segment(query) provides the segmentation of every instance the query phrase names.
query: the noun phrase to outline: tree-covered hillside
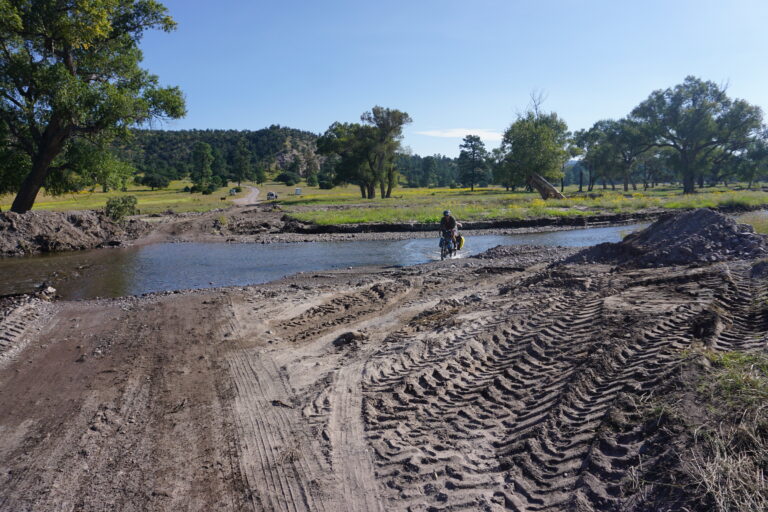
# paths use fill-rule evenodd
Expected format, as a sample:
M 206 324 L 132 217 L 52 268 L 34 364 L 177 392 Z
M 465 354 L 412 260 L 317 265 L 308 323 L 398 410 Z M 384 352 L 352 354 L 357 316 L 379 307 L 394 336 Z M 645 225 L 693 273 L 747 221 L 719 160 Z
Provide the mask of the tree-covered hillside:
M 144 174 L 158 174 L 173 179 L 177 179 L 189 173 L 192 163 L 192 149 L 197 142 L 203 142 L 211 146 L 213 154 L 212 168 L 214 175 L 225 177 L 236 182 L 239 175 L 244 179 L 257 179 L 257 173 L 273 174 L 282 171 L 289 171 L 305 177 L 318 172 L 320 163 L 315 146 L 316 135 L 310 132 L 275 125 L 259 130 L 180 130 L 176 131 L 154 130 L 135 130 L 132 140 L 117 148 L 121 157 L 133 164 L 136 170 Z

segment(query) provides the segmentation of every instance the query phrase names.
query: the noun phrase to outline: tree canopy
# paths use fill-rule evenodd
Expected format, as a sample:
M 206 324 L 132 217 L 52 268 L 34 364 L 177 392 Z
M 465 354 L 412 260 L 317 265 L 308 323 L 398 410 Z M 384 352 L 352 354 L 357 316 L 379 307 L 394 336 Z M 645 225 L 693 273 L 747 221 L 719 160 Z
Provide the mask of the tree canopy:
M 162 4 L 153 0 L 89 0 L 85 2 L 66 2 L 51 0 L 0 0 L 0 142 L 4 158 L 0 162 L 0 192 L 18 192 L 11 209 L 23 213 L 31 208 L 41 187 L 68 188 L 67 183 L 91 168 L 87 164 L 101 158 L 84 158 L 84 152 L 104 153 L 113 137 L 126 135 L 130 127 L 158 118 L 178 118 L 185 114 L 184 98 L 177 87 L 160 87 L 158 78 L 140 67 L 142 56 L 138 44 L 144 32 L 149 29 L 174 30 L 175 24 Z
M 566 145 L 568 140 L 568 126 L 555 112 L 547 113 L 541 112 L 536 101 L 534 107 L 519 116 L 505 132 L 502 141 L 501 172 L 496 173 L 508 183 L 518 183 L 522 181 L 534 188 L 545 198 L 563 196 L 546 180 L 559 180 L 563 174 L 563 165 L 567 159 Z
M 392 190 L 397 184 L 398 173 L 397 156 L 404 126 L 412 121 L 407 113 L 398 110 L 376 106 L 370 111 L 362 114 L 361 119 L 362 123 L 333 123 L 317 141 L 318 152 L 330 159 L 334 166 L 333 170 L 325 170 L 324 173 L 331 173 L 335 184 L 352 183 L 359 186 L 363 198 L 375 198 L 377 184 L 380 189 L 381 197 L 390 197 Z
M 672 165 L 680 171 L 685 194 L 694 192 L 696 181 L 712 163 L 712 158 L 720 152 L 735 153 L 744 150 L 759 134 L 762 124 L 762 112 L 760 108 L 740 99 L 732 99 L 727 96 L 726 89 L 710 81 L 705 81 L 689 75 L 683 83 L 671 88 L 655 91 L 631 112 L 631 116 L 641 123 L 647 134 L 658 147 L 672 148 Z

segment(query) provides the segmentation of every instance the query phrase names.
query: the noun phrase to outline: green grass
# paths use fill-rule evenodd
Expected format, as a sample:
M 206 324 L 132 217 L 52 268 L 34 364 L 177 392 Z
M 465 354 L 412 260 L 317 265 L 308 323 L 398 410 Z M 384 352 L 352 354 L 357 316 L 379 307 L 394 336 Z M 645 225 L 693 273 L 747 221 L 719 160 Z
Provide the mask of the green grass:
M 468 189 L 397 189 L 390 199 L 363 200 L 355 187 L 317 192 L 308 188 L 303 196 L 281 198 L 280 202 L 289 214 L 299 220 L 322 225 L 379 222 L 436 222 L 444 209 L 450 209 L 460 221 L 474 221 L 496 219 L 520 219 L 546 217 L 575 217 L 596 215 L 602 213 L 629 213 L 647 209 L 683 209 L 703 207 L 753 207 L 768 204 L 768 193 L 760 191 L 737 191 L 717 189 L 692 195 L 682 195 L 679 189 L 654 190 L 648 193 L 642 192 L 594 191 L 594 197 L 566 189 L 567 199 L 542 201 L 535 193 L 509 192 L 498 188 L 478 189 L 471 193 Z
M 757 233 L 768 234 L 768 217 L 765 213 L 759 212 L 752 212 L 745 214 L 738 217 L 738 222 L 751 225 Z
M 290 187 L 274 181 L 258 185 L 262 201 L 271 190 L 279 195 L 279 202 L 287 213 L 299 220 L 323 225 L 382 222 L 437 222 L 443 209 L 450 209 L 460 221 L 509 220 L 548 217 L 586 217 L 603 213 L 630 213 L 646 209 L 677 209 L 732 206 L 751 207 L 768 204 L 768 193 L 760 191 L 735 191 L 722 188 L 707 188 L 705 192 L 684 196 L 679 188 L 660 187 L 644 191 L 629 191 L 596 189 L 591 193 L 578 194 L 576 186 L 565 187 L 567 199 L 542 201 L 537 194 L 522 191 L 510 192 L 498 187 L 470 189 L 430 188 L 396 188 L 391 199 L 362 199 L 357 186 L 337 187 L 328 191 L 302 184 Z M 141 213 L 163 212 L 170 209 L 177 212 L 204 211 L 231 205 L 231 197 L 222 202 L 219 198 L 226 195 L 227 189 L 222 189 L 211 195 L 185 193 L 181 190 L 190 183 L 186 181 L 174 181 L 168 189 L 152 191 L 145 187 L 131 186 L 127 192 L 84 192 L 54 197 L 41 194 L 33 209 L 40 210 L 102 209 L 108 198 L 127 194 L 136 195 Z M 0 196 L 0 209 L 9 209 L 13 196 Z M 293 193 L 298 186 L 302 189 L 304 195 L 297 196 Z M 768 233 L 768 219 L 764 228 L 755 228 Z M 244 186 L 243 196 L 248 191 Z
M 768 399 L 768 356 L 760 354 L 750 354 L 742 352 L 734 352 L 716 353 L 708 352 L 705 357 L 714 365 L 714 378 L 702 383 L 703 389 L 707 390 L 711 395 L 738 407 L 746 407 Z
M 86 191 L 58 196 L 51 196 L 41 192 L 32 210 L 53 210 L 57 211 L 95 209 L 99 209 L 104 207 L 108 198 L 129 195 L 137 196 L 139 210 L 143 213 L 153 213 L 162 212 L 170 209 L 176 212 L 207 211 L 212 209 L 230 206 L 232 197 L 228 196 L 228 188 L 222 188 L 210 195 L 195 193 L 183 192 L 184 186 L 191 186 L 190 181 L 173 181 L 167 189 L 153 191 L 146 187 L 136 186 L 130 186 L 126 192 L 112 191 L 105 193 L 98 191 L 90 192 Z M 4 211 L 10 208 L 13 199 L 11 195 L 0 196 L 0 207 Z M 239 197 L 248 192 L 245 186 Z M 223 201 L 219 198 L 227 196 L 227 200 Z

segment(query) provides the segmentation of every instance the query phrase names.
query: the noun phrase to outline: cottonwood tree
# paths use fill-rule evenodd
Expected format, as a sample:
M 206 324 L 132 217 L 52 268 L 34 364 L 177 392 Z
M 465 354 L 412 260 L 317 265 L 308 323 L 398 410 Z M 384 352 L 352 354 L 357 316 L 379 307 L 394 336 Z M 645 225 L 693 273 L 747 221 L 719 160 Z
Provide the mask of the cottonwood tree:
M 400 145 L 403 127 L 413 121 L 407 113 L 398 110 L 375 106 L 372 110 L 362 114 L 361 121 L 376 129 L 366 132 L 371 139 L 369 143 L 368 159 L 369 165 L 379 185 L 382 198 L 389 198 L 394 187 L 397 183 L 397 168 L 395 164 L 395 157 Z
M 356 184 L 360 187 L 362 198 L 374 199 L 376 195 L 377 184 L 383 198 L 390 197 L 397 180 L 398 173 L 395 161 L 402 137 L 402 128 L 412 121 L 407 113 L 377 106 L 360 116 L 364 124 L 334 122 L 317 141 L 318 153 L 328 156 L 335 156 L 334 182 L 337 184 L 346 183 Z
M 160 87 L 157 77 L 139 67 L 143 55 L 138 45 L 143 33 L 149 29 L 174 30 L 175 24 L 162 4 L 153 0 L 0 0 L 0 131 L 2 152 L 11 157 L 12 165 L 5 159 L 0 166 L 2 192 L 17 191 L 11 210 L 22 213 L 32 208 L 40 188 L 54 178 L 62 179 L 65 171 L 79 171 L 69 150 L 74 140 L 87 141 L 95 151 L 103 151 L 108 141 L 118 135 L 124 135 L 131 126 L 160 118 L 178 118 L 185 114 L 184 100 L 178 87 Z
M 335 164 L 333 171 L 326 171 L 332 178 L 334 184 L 352 183 L 359 186 L 363 198 L 375 199 L 376 191 L 376 176 L 370 166 L 370 161 L 368 157 L 374 139 L 372 132 L 374 128 L 356 123 L 344 123 L 334 122 L 317 141 L 318 152 L 328 157 L 329 161 Z
M 640 122 L 655 145 L 674 149 L 673 164 L 682 177 L 684 193 L 694 193 L 697 179 L 710 163 L 710 159 L 718 152 L 734 153 L 743 150 L 755 137 L 761 127 L 762 109 L 743 100 L 728 98 L 725 88 L 710 81 L 705 81 L 689 75 L 683 83 L 671 88 L 655 91 L 631 112 L 631 117 Z
M 768 142 L 763 138 L 758 138 L 748 144 L 746 150 L 734 158 L 732 165 L 737 171 L 739 177 L 748 183 L 747 189 L 751 189 L 755 181 L 768 174 Z
M 525 183 L 537 190 L 543 199 L 565 197 L 546 180 L 559 180 L 562 176 L 562 167 L 567 158 L 566 146 L 568 137 L 567 124 L 553 112 L 545 113 L 540 110 L 538 101 L 534 100 L 533 107 L 523 114 L 505 131 L 502 141 L 502 147 L 505 151 L 504 164 L 513 183 L 516 178 L 524 177 Z

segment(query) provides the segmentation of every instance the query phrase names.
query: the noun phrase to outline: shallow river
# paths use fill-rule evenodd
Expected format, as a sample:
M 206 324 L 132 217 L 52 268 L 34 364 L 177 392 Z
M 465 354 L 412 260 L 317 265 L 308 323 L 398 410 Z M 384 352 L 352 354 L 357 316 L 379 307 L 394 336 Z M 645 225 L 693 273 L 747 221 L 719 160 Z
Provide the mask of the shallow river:
M 440 259 L 437 238 L 391 241 L 363 241 L 261 244 L 171 243 L 124 248 L 86 251 L 20 258 L 0 258 L 0 295 L 30 291 L 46 280 L 54 286 L 65 299 L 78 299 L 101 297 L 114 297 L 172 290 L 265 283 L 297 272 L 326 270 L 365 265 L 403 266 L 422 263 Z M 625 235 L 644 225 L 637 224 L 621 226 L 518 235 L 485 235 L 468 237 L 462 255 L 469 256 L 499 245 L 539 245 L 577 247 L 618 241 Z

